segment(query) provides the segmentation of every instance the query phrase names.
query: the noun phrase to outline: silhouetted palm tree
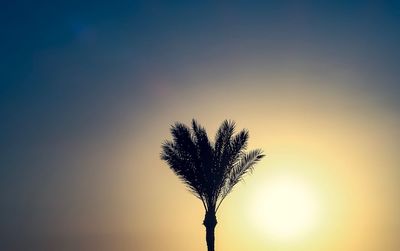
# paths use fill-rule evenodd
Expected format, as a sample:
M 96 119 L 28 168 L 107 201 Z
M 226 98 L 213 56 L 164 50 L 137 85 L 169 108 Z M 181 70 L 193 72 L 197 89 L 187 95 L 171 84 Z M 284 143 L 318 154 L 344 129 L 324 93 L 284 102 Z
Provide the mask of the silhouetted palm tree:
M 176 123 L 171 127 L 172 141 L 165 141 L 162 145 L 161 159 L 166 161 L 175 173 L 187 186 L 192 193 L 201 200 L 206 211 L 203 223 L 206 228 L 206 239 L 208 251 L 214 251 L 214 230 L 217 223 L 216 214 L 222 202 L 246 173 L 253 170 L 255 164 L 264 156 L 259 148 L 245 153 L 249 136 L 248 131 L 244 129 L 234 135 L 235 131 L 235 122 L 226 120 L 221 125 L 217 131 L 214 143 L 210 142 L 204 128 L 193 119 L 191 128 L 181 123 Z

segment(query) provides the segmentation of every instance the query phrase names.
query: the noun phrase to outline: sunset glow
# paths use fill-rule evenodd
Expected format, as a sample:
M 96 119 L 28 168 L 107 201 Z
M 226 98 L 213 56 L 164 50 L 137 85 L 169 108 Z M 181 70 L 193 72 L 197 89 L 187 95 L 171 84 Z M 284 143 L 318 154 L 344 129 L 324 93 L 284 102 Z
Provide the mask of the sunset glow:
M 204 207 L 160 157 L 162 143 L 173 138 L 169 129 L 178 121 L 188 125 L 194 117 L 206 130 L 211 141 L 222 121 L 226 119 L 235 121 L 237 131 L 246 128 L 249 133 L 247 150 L 260 148 L 265 156 L 232 190 L 216 213 L 215 251 L 400 251 L 400 48 L 400 4 L 396 1 L 170 1 L 153 3 L 142 1 L 5 1 L 0 8 L 0 23 L 3 32 L 0 48 L 0 251 L 206 251 Z
M 260 185 L 254 197 L 254 201 L 249 206 L 249 212 L 253 222 L 259 229 L 263 233 L 281 241 L 291 241 L 294 239 L 300 238 L 304 235 L 318 223 L 318 217 L 318 202 L 316 197 L 304 181 L 286 175 L 281 177 L 276 177 L 272 179 L 266 180 L 264 186 Z

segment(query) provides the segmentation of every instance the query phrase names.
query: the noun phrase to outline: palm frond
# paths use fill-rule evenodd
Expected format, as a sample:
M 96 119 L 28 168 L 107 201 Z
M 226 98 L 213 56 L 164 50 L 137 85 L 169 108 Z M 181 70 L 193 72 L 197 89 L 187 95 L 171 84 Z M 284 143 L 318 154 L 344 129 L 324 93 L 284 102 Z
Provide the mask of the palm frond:
M 247 146 L 249 135 L 248 130 L 244 129 L 235 135 L 229 143 L 230 143 L 229 148 L 229 152 L 226 153 L 223 159 L 223 164 L 227 166 L 227 170 L 225 171 L 230 171 L 230 169 L 234 166 L 235 162 L 241 158 L 245 152 L 246 148 L 247 150 Z
M 218 130 L 216 134 L 215 141 L 215 152 L 218 157 L 219 157 L 220 153 L 221 155 L 225 146 L 226 147 L 229 143 L 231 138 L 234 133 L 235 129 L 236 126 L 234 122 L 229 120 L 225 120 L 221 125 Z
M 234 165 L 227 176 L 225 184 L 220 196 L 221 201 L 231 192 L 233 188 L 237 183 L 243 179 L 244 175 L 253 170 L 255 164 L 261 160 L 265 155 L 263 154 L 261 149 L 257 149 L 249 152 L 250 153 L 243 154 L 242 158 Z
M 194 162 L 189 157 L 182 154 L 182 153 L 176 145 L 176 144 L 170 141 L 165 141 L 162 145 L 161 159 L 167 162 L 172 170 L 196 197 L 201 198 L 202 196 L 202 185 L 201 180 L 198 179 L 194 166 Z
M 200 125 L 197 121 L 193 119 L 192 122 L 192 128 L 194 136 L 194 141 L 197 147 L 198 156 L 201 160 L 199 168 L 202 174 L 202 178 L 204 182 L 203 184 L 203 188 L 206 195 L 209 201 L 212 196 L 214 188 L 213 183 L 214 176 L 212 171 L 213 165 L 213 148 L 208 138 L 205 128 Z
M 221 196 L 221 191 L 223 191 L 227 178 L 230 172 L 235 165 L 241 158 L 244 154 L 247 147 L 248 135 L 248 130 L 242 130 L 237 134 L 228 142 L 228 146 L 226 146 L 222 154 L 222 157 L 219 161 L 219 167 L 220 173 L 218 173 L 218 182 L 219 186 L 217 192 L 218 195 L 216 199 Z
M 215 137 L 214 158 L 214 170 L 213 170 L 215 178 L 215 183 L 214 185 L 216 188 L 214 192 L 213 199 L 216 202 L 217 199 L 224 182 L 224 177 L 232 155 L 232 149 L 231 140 L 235 131 L 236 126 L 234 122 L 229 120 L 225 120 L 221 125 L 218 130 Z
M 171 126 L 171 133 L 173 137 L 174 145 L 174 146 L 180 153 L 186 157 L 191 159 L 194 163 L 198 163 L 199 161 L 197 150 L 197 147 L 193 140 L 193 137 L 190 128 L 185 125 L 181 123 L 175 123 L 175 125 Z

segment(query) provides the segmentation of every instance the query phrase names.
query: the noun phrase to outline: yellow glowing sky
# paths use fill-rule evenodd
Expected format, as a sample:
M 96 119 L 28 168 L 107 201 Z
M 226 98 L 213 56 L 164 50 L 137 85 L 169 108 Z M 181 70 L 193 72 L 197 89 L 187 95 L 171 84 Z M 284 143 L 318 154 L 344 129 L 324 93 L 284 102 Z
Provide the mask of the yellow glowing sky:
M 110 175 L 114 181 L 109 192 L 115 196 L 107 212 L 108 218 L 100 220 L 103 225 L 91 227 L 107 228 L 111 234 L 126 236 L 126 240 L 117 244 L 119 248 L 147 250 L 205 250 L 203 219 L 203 209 L 200 201 L 190 194 L 169 169 L 159 158 L 160 145 L 163 140 L 169 138 L 169 125 L 176 121 L 188 123 L 193 117 L 206 127 L 212 138 L 222 119 L 229 118 L 235 120 L 239 128 L 247 128 L 250 132 L 250 148 L 261 147 L 267 156 L 257 167 L 253 175 L 247 177 L 245 183 L 239 184 L 222 206 L 217 216 L 216 244 L 217 250 L 278 250 L 323 250 L 327 251 L 344 250 L 359 251 L 393 249 L 397 245 L 395 240 L 399 222 L 397 211 L 399 207 L 396 179 L 399 175 L 396 165 L 399 161 L 396 151 L 397 142 L 393 141 L 398 135 L 399 120 L 388 110 L 383 108 L 371 92 L 348 87 L 348 83 L 363 81 L 356 76 L 343 72 L 323 76 L 313 72 L 298 70 L 291 73 L 262 73 L 247 75 L 233 74 L 229 79 L 225 76 L 213 76 L 208 79 L 196 76 L 183 81 L 206 83 L 185 89 L 166 90 L 164 97 L 147 109 L 147 115 L 139 122 L 135 121 L 135 129 L 129 128 L 129 123 L 109 147 L 113 151 L 107 154 L 107 164 L 115 166 Z M 276 196 L 286 198 L 286 202 L 277 200 Z M 268 205 L 269 201 L 280 205 Z M 100 162 L 106 158 L 98 157 Z

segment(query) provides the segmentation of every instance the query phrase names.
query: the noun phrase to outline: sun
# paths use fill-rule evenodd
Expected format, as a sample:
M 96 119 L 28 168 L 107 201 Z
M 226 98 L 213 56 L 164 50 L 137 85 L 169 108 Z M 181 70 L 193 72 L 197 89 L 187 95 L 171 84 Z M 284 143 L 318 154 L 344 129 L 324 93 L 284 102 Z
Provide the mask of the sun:
M 257 191 L 250 206 L 250 215 L 252 223 L 265 235 L 270 238 L 282 241 L 287 241 L 299 238 L 305 235 L 316 225 L 318 216 L 318 206 L 317 199 L 311 188 L 301 179 L 285 175 L 268 181 L 264 184 L 257 187 Z

